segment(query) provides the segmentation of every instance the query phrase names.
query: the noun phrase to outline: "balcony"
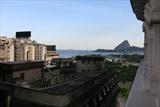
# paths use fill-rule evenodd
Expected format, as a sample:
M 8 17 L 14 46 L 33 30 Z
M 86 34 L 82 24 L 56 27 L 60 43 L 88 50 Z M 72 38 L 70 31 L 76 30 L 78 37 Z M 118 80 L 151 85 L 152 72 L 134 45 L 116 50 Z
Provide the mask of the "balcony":
M 144 64 L 145 63 L 141 64 L 138 70 L 134 81 L 132 87 L 130 94 L 128 98 L 128 100 L 126 104 L 126 107 L 158 107 L 156 103 L 156 97 L 159 96 L 152 93 L 148 90 L 146 86 L 148 85 L 146 84 L 149 80 L 147 78 L 148 75 L 147 74 L 148 70 L 147 72 L 146 65 Z

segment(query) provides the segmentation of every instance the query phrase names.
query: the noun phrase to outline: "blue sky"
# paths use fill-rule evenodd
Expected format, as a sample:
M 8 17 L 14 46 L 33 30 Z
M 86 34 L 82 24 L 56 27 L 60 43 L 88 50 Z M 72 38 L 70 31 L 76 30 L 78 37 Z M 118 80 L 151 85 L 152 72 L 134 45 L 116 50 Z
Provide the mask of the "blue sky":
M 95 49 L 99 48 L 110 49 L 114 48 L 116 45 L 124 40 L 128 40 L 133 45 L 143 47 L 143 38 L 144 38 L 142 30 L 142 23 L 136 19 L 135 15 L 133 14 L 129 0 L 0 0 L 0 34 L 9 37 L 14 37 L 16 31 L 23 31 L 28 30 L 32 31 L 32 39 L 37 41 L 41 43 L 50 44 L 56 44 L 58 49 Z

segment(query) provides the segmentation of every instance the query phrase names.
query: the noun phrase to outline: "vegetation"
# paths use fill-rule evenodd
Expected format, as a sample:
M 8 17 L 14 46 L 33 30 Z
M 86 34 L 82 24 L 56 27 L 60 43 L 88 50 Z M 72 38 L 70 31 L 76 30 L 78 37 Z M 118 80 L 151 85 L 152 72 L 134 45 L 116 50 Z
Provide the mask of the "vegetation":
M 123 98 L 127 99 L 129 94 L 129 89 L 127 88 L 120 88 L 120 96 L 125 97 Z
M 123 65 L 124 66 L 120 66 L 118 70 L 119 70 L 119 80 L 122 82 L 133 82 L 134 79 L 138 68 L 138 66 L 132 65 L 127 66 Z
M 143 59 L 143 55 L 112 55 L 111 58 L 113 58 L 113 61 L 112 62 L 106 61 L 106 68 L 110 68 L 110 69 L 118 71 L 119 75 L 119 84 L 120 90 L 119 97 L 125 101 L 127 100 L 131 87 L 135 77 L 137 71 L 139 66 L 139 64 Z M 119 59 L 118 61 L 114 61 L 114 59 L 114 58 Z
M 123 55 L 122 58 L 124 58 L 126 61 L 131 62 L 135 62 L 140 63 L 143 59 L 144 56 L 142 55 Z
M 115 58 L 120 58 L 124 60 L 122 61 L 133 62 L 139 63 L 143 60 L 144 56 L 145 55 L 116 55 L 112 54 L 111 56 Z
M 125 98 L 123 99 L 127 100 L 130 90 L 132 83 L 130 82 L 128 82 L 124 84 L 123 83 L 119 83 L 120 89 L 120 91 L 119 96 Z
M 105 66 L 106 69 L 110 71 L 118 71 L 119 75 L 119 83 L 120 91 L 119 96 L 122 101 L 126 101 L 129 95 L 130 90 L 135 77 L 137 71 L 139 66 L 139 64 L 143 59 L 143 55 L 122 55 L 124 56 L 118 55 L 114 55 L 110 58 L 113 58 L 112 62 L 108 61 L 106 61 Z M 119 59 L 118 61 L 114 61 L 114 58 Z

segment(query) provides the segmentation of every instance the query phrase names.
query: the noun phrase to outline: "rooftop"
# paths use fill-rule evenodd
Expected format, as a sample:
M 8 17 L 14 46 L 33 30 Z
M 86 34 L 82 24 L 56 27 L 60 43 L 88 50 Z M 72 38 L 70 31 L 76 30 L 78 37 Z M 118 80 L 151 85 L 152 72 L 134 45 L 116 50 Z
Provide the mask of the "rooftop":
M 47 47 L 47 51 L 56 51 L 56 45 L 46 45 Z
M 96 77 L 99 76 L 100 73 L 89 73 L 92 75 L 87 74 L 83 74 L 79 76 L 80 77 L 71 81 L 66 82 L 62 84 L 56 85 L 52 87 L 40 89 L 43 90 L 45 92 L 51 93 L 54 94 L 65 94 L 73 91 L 73 90 L 78 88 L 85 84 Z
M 73 61 L 73 58 L 58 58 L 51 60 L 53 61 L 57 61 L 64 62 L 68 62 Z
M 15 71 L 24 70 L 31 69 L 41 67 L 45 66 L 44 65 L 44 61 L 17 61 L 19 62 L 16 61 L 14 62 L 0 62 L 0 71 L 17 72 Z
M 76 56 L 76 60 L 80 60 L 93 61 L 104 61 L 105 59 L 105 57 L 99 56 L 93 56 L 89 55 L 91 56 Z
M 27 37 L 31 37 L 31 31 L 19 31 L 21 32 L 16 32 L 16 38 L 24 37 L 29 38 Z

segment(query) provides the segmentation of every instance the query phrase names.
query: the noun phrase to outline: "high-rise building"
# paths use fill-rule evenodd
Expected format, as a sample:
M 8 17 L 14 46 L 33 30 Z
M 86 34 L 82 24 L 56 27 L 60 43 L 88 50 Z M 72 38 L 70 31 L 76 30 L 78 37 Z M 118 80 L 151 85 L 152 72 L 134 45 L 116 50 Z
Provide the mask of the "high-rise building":
M 15 61 L 19 61 L 30 60 L 35 60 L 35 47 L 32 41 L 31 40 L 31 32 L 29 31 L 26 31 L 22 32 L 16 32 L 16 39 L 14 39 L 15 51 Z
M 14 46 L 13 39 L 10 39 L 6 37 L 2 36 L 0 36 L 0 61 L 6 62 L 9 61 L 14 61 Z
M 32 41 L 31 38 L 31 32 L 29 31 L 26 31 L 22 32 L 16 32 L 16 39 L 14 40 L 15 44 L 15 60 L 17 61 L 32 60 L 40 60 L 47 61 L 49 59 L 55 58 L 56 53 L 55 50 L 55 45 L 51 45 L 51 47 L 49 46 L 50 48 L 48 52 L 47 50 L 47 46 L 46 46 L 43 44 L 37 43 L 36 41 Z

